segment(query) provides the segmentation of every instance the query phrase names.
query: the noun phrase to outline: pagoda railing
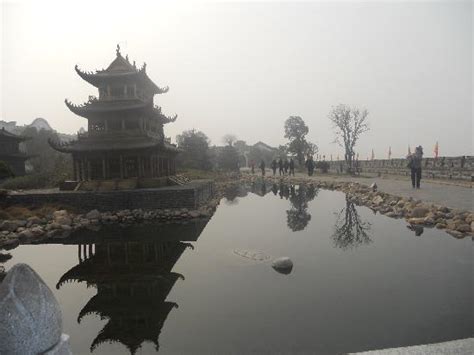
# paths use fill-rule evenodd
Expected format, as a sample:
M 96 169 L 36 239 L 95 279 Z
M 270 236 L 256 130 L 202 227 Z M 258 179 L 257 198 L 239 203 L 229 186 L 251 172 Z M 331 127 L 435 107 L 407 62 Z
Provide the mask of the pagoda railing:
M 149 96 L 145 95 L 146 94 L 136 93 L 138 94 L 127 95 L 129 94 L 113 95 L 101 95 L 100 98 L 101 101 L 106 101 L 125 100 L 129 100 L 138 99 L 145 102 L 149 99 Z

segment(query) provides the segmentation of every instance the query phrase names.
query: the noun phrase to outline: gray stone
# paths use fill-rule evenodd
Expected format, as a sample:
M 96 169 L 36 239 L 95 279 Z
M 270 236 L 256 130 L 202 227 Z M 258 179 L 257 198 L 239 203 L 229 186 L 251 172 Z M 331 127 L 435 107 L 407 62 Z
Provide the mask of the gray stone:
M 457 231 L 464 232 L 468 233 L 471 232 L 471 226 L 468 224 L 463 224 L 459 225 L 456 229 Z
M 200 213 L 197 211 L 193 211 L 195 210 L 191 211 L 188 213 L 191 218 L 196 218 L 200 216 Z
M 100 219 L 101 215 L 99 211 L 96 209 L 94 209 L 87 213 L 85 216 L 88 219 Z
M 25 241 L 31 240 L 34 236 L 32 232 L 32 231 L 27 229 L 17 234 L 17 238 L 18 237 L 20 241 L 24 242 Z
M 21 223 L 18 223 L 21 221 L 4 220 L 4 221 L 0 223 L 0 230 L 4 230 L 8 231 L 13 232 L 19 227 L 21 226 Z
M 60 340 L 62 329 L 62 315 L 59 305 L 52 292 L 35 271 L 25 264 L 17 264 L 10 269 L 0 286 L 0 354 L 36 354 L 45 352 L 53 348 Z
M 380 196 L 375 196 L 372 201 L 373 204 L 378 205 L 382 204 L 383 202 L 383 198 Z
M 272 263 L 272 267 L 278 272 L 283 274 L 287 274 L 291 273 L 293 266 L 293 264 L 292 260 L 288 257 L 279 257 L 281 258 L 274 259 Z
M 428 208 L 424 207 L 415 207 L 411 212 L 411 217 L 418 218 L 426 217 L 427 215 L 430 211 Z

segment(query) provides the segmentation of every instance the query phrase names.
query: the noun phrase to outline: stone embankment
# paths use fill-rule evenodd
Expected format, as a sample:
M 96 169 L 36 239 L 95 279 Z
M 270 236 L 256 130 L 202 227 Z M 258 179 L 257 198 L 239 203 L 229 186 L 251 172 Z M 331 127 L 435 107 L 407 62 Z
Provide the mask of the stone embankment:
M 149 222 L 172 223 L 184 223 L 189 220 L 198 218 L 207 219 L 213 214 L 219 202 L 216 194 L 215 198 L 208 200 L 208 202 L 197 209 L 190 210 L 185 208 L 177 209 L 168 209 L 146 210 L 140 209 L 126 210 L 122 210 L 111 212 L 100 212 L 97 210 L 92 210 L 85 214 L 77 214 L 64 210 L 58 210 L 47 216 L 42 218 L 33 216 L 23 220 L 8 220 L 0 221 L 0 249 L 4 249 L 8 250 L 17 247 L 20 243 L 25 244 L 32 243 L 47 239 L 56 239 L 67 238 L 72 232 L 85 229 L 99 230 L 102 226 L 114 224 L 119 224 L 125 226 L 137 223 Z
M 176 222 L 184 222 L 190 219 L 201 218 L 210 218 L 215 210 L 226 189 L 235 184 L 261 182 L 261 178 L 254 175 L 243 175 L 241 176 L 232 176 L 225 180 L 218 181 L 214 195 L 208 202 L 197 209 L 162 209 L 150 210 L 138 209 L 109 212 L 100 212 L 96 210 L 92 210 L 85 214 L 76 214 L 63 209 L 56 211 L 45 217 L 40 218 L 35 216 L 20 220 L 6 220 L 0 221 L 0 249 L 12 249 L 20 243 L 29 243 L 51 238 L 66 238 L 73 232 L 84 228 L 99 229 L 104 225 L 115 224 L 125 225 L 154 221 L 167 223 Z M 355 204 L 366 206 L 388 217 L 395 218 L 405 218 L 411 227 L 435 227 L 444 230 L 451 235 L 457 238 L 461 238 L 474 235 L 474 215 L 472 211 L 464 211 L 422 202 L 409 197 L 401 197 L 385 193 L 363 184 L 352 182 L 320 181 L 307 178 L 273 177 L 266 177 L 265 182 L 271 184 L 277 183 L 296 184 L 310 184 L 318 188 L 341 191 L 346 194 L 348 199 Z
M 444 230 L 451 235 L 457 238 L 461 238 L 474 235 L 474 213 L 470 211 L 449 208 L 445 206 L 426 203 L 420 200 L 416 200 L 410 197 L 404 197 L 388 194 L 366 185 L 354 182 L 320 181 L 303 177 L 266 177 L 265 182 L 272 184 L 276 183 L 299 184 L 310 184 L 318 188 L 341 191 L 346 194 L 347 198 L 352 202 L 357 205 L 369 207 L 374 211 L 392 218 L 404 218 L 408 222 L 409 226 L 430 227 L 434 227 Z M 243 181 L 252 182 L 262 178 L 250 175 L 241 177 Z

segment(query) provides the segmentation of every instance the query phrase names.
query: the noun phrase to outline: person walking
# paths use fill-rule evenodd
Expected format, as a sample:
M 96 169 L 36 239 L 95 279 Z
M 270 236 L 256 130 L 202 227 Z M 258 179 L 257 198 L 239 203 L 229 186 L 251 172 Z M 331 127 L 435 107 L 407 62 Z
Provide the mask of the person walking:
M 290 159 L 289 166 L 289 173 L 290 177 L 291 175 L 295 176 L 295 172 L 294 170 L 295 168 L 294 161 L 291 157 Z
M 255 161 L 253 160 L 252 159 L 250 163 L 251 169 L 251 173 L 254 174 L 255 172 Z
M 271 168 L 273 172 L 273 176 L 275 176 L 277 167 L 277 163 L 276 159 L 273 159 L 272 163 L 271 164 Z
M 312 176 L 314 171 L 314 162 L 312 156 L 308 155 L 308 156 L 307 160 L 305 164 L 307 168 L 308 172 L 308 176 Z
M 422 165 L 423 147 L 419 146 L 415 148 L 415 153 L 412 154 L 407 157 L 408 158 L 408 162 L 407 166 L 411 171 L 411 177 L 412 187 L 415 188 L 419 189 L 420 187 L 422 169 Z
M 265 176 L 265 163 L 263 159 L 262 159 L 260 164 L 260 168 L 262 172 L 262 177 Z
M 278 162 L 279 172 L 279 174 L 280 176 L 284 174 L 283 167 L 283 162 L 281 157 Z
M 289 164 L 288 160 L 289 159 L 285 158 L 284 167 L 284 171 L 286 176 L 288 174 Z

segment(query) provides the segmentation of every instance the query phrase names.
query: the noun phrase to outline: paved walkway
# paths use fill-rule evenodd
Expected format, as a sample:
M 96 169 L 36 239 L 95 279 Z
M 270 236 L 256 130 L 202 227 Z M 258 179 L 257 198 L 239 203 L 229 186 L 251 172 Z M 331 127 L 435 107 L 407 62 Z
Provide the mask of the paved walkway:
M 364 355 L 400 355 L 405 354 L 412 355 L 441 354 L 445 355 L 449 354 L 464 355 L 471 355 L 474 351 L 474 338 L 465 339 L 433 344 L 421 345 L 408 347 L 394 348 L 357 353 L 355 354 Z
M 474 198 L 472 188 L 463 186 L 449 185 L 432 182 L 422 181 L 421 185 L 421 189 L 412 189 L 410 180 L 374 177 L 372 178 L 344 176 L 333 176 L 315 175 L 314 179 L 325 180 L 352 181 L 369 185 L 376 182 L 380 191 L 396 195 L 407 197 L 412 197 L 424 201 L 446 206 L 453 208 L 474 211 Z M 303 176 L 303 174 L 297 174 L 297 176 Z

